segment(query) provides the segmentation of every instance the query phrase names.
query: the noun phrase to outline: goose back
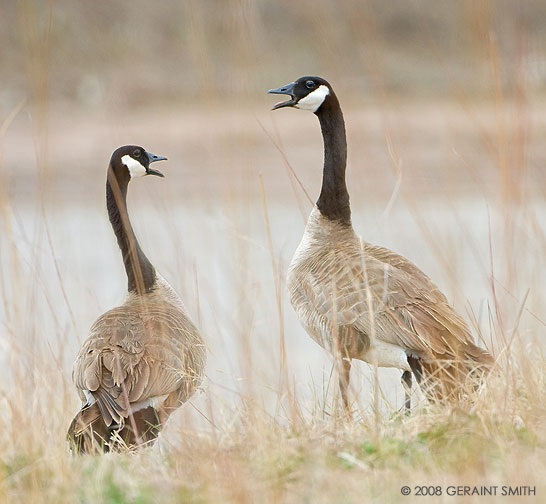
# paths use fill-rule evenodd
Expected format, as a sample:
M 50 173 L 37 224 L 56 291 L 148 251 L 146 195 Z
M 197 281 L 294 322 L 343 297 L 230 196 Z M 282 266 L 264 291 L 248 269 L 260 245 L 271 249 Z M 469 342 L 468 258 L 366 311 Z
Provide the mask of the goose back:
M 158 275 L 157 284 L 153 291 L 142 296 L 130 294 L 124 304 L 105 313 L 93 324 L 89 337 L 81 348 L 74 367 L 73 378 L 83 400 L 88 400 L 89 392 L 96 396 L 105 424 L 120 423 L 128 416 L 129 403 L 134 409 L 172 395 L 171 400 L 177 407 L 187 400 L 202 381 L 206 352 L 204 343 L 197 329 L 190 320 L 181 301 L 167 282 Z

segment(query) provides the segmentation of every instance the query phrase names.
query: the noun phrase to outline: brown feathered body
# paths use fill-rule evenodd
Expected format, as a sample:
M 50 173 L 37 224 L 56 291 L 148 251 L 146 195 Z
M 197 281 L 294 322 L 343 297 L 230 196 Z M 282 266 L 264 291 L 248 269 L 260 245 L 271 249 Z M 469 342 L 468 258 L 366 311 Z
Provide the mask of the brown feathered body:
M 488 368 L 492 363 L 491 355 L 475 345 L 467 324 L 450 305 L 445 297 L 428 277 L 410 261 L 387 249 L 364 242 L 354 233 L 351 224 L 328 219 L 315 207 L 310 215 L 303 238 L 290 265 L 287 279 L 291 302 L 305 329 L 314 340 L 333 354 L 339 353 L 341 358 L 348 359 L 356 358 L 383 367 L 393 367 L 423 375 L 422 388 L 431 399 L 450 399 L 459 398 L 464 389 L 465 382 L 476 370 Z
M 113 431 L 128 445 L 153 440 L 170 414 L 188 400 L 202 381 L 206 360 L 206 349 L 198 330 L 191 321 L 183 304 L 175 292 L 163 278 L 157 275 L 153 290 L 143 294 L 129 293 L 126 303 L 103 314 L 93 325 L 88 338 L 83 345 L 77 357 L 73 372 L 73 379 L 83 403 L 82 408 L 70 426 L 69 435 L 79 452 L 89 452 L 95 447 L 100 450 L 108 450 Z

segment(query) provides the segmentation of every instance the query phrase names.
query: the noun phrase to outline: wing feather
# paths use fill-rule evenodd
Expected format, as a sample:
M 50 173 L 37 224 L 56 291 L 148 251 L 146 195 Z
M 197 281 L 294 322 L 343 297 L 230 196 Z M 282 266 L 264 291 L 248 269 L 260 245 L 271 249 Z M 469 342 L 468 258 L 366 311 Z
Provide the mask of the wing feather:
M 164 302 L 145 304 L 141 303 L 126 304 L 107 312 L 96 321 L 76 360 L 72 379 L 79 391 L 90 390 L 97 401 L 104 420 L 109 426 L 112 421 L 119 423 L 121 417 L 127 415 L 128 407 L 121 390 L 125 388 L 131 404 L 155 397 L 167 395 L 180 391 L 179 395 L 184 401 L 201 381 L 206 357 L 203 342 L 197 330 L 180 307 Z
M 321 246 L 294 265 L 289 273 L 291 299 L 299 315 L 308 318 L 315 312 L 328 323 L 325 330 L 330 331 L 332 326 L 354 326 L 362 335 L 370 335 L 373 325 L 377 337 L 387 342 L 402 346 L 419 354 L 430 355 L 452 355 L 455 348 L 468 347 L 470 353 L 475 354 L 472 335 L 465 321 L 457 314 L 437 287 L 423 272 L 408 260 L 387 249 L 364 243 L 362 247 L 357 238 L 341 244 L 337 243 Z

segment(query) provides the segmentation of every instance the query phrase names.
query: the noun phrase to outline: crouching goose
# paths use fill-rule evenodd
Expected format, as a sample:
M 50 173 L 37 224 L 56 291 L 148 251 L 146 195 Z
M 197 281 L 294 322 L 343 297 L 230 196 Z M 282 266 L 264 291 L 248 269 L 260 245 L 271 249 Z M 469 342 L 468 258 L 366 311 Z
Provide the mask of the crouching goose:
M 433 400 L 459 400 L 466 389 L 466 381 L 482 374 L 493 362 L 491 355 L 474 344 L 472 335 L 464 319 L 451 307 L 446 298 L 426 275 L 407 259 L 385 248 L 364 242 L 355 234 L 351 222 L 351 211 L 345 177 L 347 150 L 344 119 L 338 99 L 330 84 L 322 78 L 308 76 L 268 93 L 289 95 L 289 100 L 274 105 L 273 110 L 290 107 L 311 111 L 319 118 L 324 144 L 324 163 L 321 193 L 309 217 L 303 237 L 289 267 L 287 281 L 291 302 L 303 326 L 312 338 L 335 356 L 339 371 L 339 380 L 343 404 L 349 410 L 348 388 L 352 358 L 383 367 L 400 368 L 403 372 L 402 378 L 406 391 L 406 410 L 410 407 L 410 391 L 413 372 L 426 396 Z
M 112 155 L 107 171 L 106 194 L 108 214 L 121 251 L 128 282 L 128 296 L 122 305 L 106 312 L 96 320 L 77 357 L 73 372 L 73 380 L 83 405 L 69 427 L 68 437 L 77 453 L 86 453 L 98 450 L 109 451 L 124 445 L 115 441 L 121 439 L 128 447 L 153 441 L 170 414 L 191 397 L 202 380 L 206 359 L 206 350 L 200 334 L 190 319 L 182 302 L 174 290 L 156 271 L 142 250 L 134 234 L 127 211 L 126 200 L 128 185 L 133 178 L 149 175 L 164 176 L 161 172 L 150 167 L 151 163 L 167 159 L 147 152 L 142 147 L 130 145 L 118 148 Z

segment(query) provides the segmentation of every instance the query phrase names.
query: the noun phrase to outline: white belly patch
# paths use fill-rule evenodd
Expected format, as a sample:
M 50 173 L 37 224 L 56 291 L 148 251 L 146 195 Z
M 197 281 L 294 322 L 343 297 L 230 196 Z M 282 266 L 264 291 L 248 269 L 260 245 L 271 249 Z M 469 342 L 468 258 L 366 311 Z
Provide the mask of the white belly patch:
M 168 394 L 164 394 L 166 395 L 157 396 L 141 401 L 135 403 L 131 403 L 131 409 L 133 413 L 151 406 L 155 409 L 161 406 L 168 396 Z M 89 390 L 84 389 L 83 392 L 87 400 L 87 405 L 91 405 L 96 402 L 95 398 Z
M 84 389 L 83 392 L 86 398 L 87 402 L 87 403 L 85 404 L 90 405 L 94 404 L 96 400 L 95 399 L 91 392 L 88 390 Z
M 131 403 L 131 409 L 133 413 L 151 406 L 156 409 L 162 405 L 162 404 L 168 396 L 168 394 L 164 394 L 166 395 L 157 396 L 135 403 Z
M 400 346 L 385 342 L 380 340 L 376 340 L 374 347 L 370 348 L 367 352 L 361 355 L 361 360 L 373 365 L 374 363 L 374 350 L 378 367 L 389 367 L 396 368 L 408 371 L 411 371 L 407 358 L 406 351 Z

